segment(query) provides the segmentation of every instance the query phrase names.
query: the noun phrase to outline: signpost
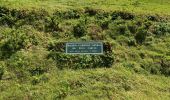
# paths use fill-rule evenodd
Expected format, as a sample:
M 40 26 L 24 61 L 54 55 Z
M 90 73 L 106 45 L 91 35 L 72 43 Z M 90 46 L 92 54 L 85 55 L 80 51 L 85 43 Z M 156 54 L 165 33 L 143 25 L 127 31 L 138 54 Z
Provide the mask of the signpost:
M 65 49 L 66 53 L 67 54 L 103 54 L 103 43 L 101 42 L 69 42 L 67 43 L 66 44 L 66 51 Z

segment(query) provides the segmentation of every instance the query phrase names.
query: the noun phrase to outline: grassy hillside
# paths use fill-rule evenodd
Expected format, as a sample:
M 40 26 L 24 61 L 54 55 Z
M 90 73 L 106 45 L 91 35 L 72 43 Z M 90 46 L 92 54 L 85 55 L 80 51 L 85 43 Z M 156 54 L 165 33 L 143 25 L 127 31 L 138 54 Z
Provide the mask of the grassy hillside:
M 69 9 L 73 9 L 87 7 L 92 7 L 98 9 L 109 10 L 123 10 L 137 13 L 141 14 L 146 14 L 150 13 L 155 14 L 159 14 L 170 15 L 170 9 L 169 4 L 170 6 L 170 1 L 168 0 L 84 0 L 86 1 L 78 0 L 0 0 L 0 5 L 9 7 L 10 8 L 24 9 L 28 9 L 41 8 L 49 10 L 47 11 L 52 11 L 57 9 L 62 10 Z
M 86 1 L 78 0 L 0 0 L 0 100 L 169 100 L 170 98 L 170 11 L 170 0 L 84 0 Z M 102 41 L 104 44 L 104 55 L 68 55 L 64 53 L 65 46 L 65 42 L 71 42 L 74 41 Z

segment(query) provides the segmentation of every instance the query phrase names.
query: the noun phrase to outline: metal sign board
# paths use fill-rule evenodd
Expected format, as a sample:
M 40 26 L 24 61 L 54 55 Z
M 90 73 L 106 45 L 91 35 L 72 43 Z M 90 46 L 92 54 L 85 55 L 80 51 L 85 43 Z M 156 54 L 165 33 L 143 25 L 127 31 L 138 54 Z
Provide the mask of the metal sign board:
M 101 42 L 69 42 L 67 43 L 66 44 L 66 53 L 69 54 L 103 54 L 103 43 Z

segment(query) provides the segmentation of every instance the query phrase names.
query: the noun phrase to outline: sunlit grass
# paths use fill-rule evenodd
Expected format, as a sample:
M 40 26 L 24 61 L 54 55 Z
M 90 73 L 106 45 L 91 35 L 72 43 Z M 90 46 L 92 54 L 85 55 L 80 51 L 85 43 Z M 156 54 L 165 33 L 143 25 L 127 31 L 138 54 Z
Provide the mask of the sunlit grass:
M 0 0 L 0 5 L 3 6 L 7 6 L 10 8 L 24 9 L 28 9 L 41 8 L 49 10 L 47 11 L 52 11 L 58 9 L 63 10 L 67 9 L 71 9 L 87 7 L 92 7 L 97 9 L 112 10 L 123 10 L 132 12 L 137 13 L 147 14 L 150 13 L 155 14 L 159 14 L 170 15 L 170 1 L 168 0 L 84 0 L 86 1 L 78 0 Z

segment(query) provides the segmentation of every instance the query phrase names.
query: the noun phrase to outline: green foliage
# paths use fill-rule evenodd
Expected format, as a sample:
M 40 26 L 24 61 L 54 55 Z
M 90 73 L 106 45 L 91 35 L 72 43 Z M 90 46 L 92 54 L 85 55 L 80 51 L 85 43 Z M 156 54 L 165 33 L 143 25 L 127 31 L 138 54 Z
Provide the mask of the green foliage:
M 59 53 L 51 52 L 49 56 L 51 58 L 55 60 L 57 65 L 56 66 L 61 69 L 65 68 L 78 69 L 96 68 L 99 67 L 111 67 L 114 61 L 114 56 L 112 54 L 98 55 L 68 55 Z
M 165 75 L 166 76 L 170 76 L 170 60 L 168 59 L 163 59 L 161 62 L 161 70 L 160 68 L 161 73 Z
M 83 12 L 79 9 L 75 10 L 76 9 L 69 9 L 71 10 L 63 11 L 57 11 L 54 13 L 55 17 L 58 17 L 64 19 L 76 19 L 80 18 Z
M 135 38 L 137 42 L 137 43 L 142 44 L 145 40 L 147 35 L 147 31 L 143 28 L 139 28 L 135 36 Z
M 41 75 L 42 74 L 46 73 L 49 69 L 52 63 L 50 60 L 46 59 L 46 58 L 43 53 L 44 52 L 39 53 L 41 52 L 29 52 L 22 51 L 18 52 L 11 56 L 9 60 L 8 61 L 8 70 L 13 73 L 14 73 L 17 78 L 22 80 L 25 79 L 29 78 L 29 76 Z
M 170 24 L 168 23 L 157 23 L 156 25 L 155 23 L 153 30 L 152 29 L 153 34 L 155 34 L 159 36 L 161 36 L 166 35 L 170 33 Z
M 3 33 L 4 40 L 0 46 L 0 52 L 1 50 L 0 55 L 1 55 L 0 57 L 3 58 L 7 58 L 9 57 L 14 53 L 22 49 L 26 49 L 28 47 L 33 45 L 37 45 L 38 43 L 38 42 L 34 34 L 29 34 L 28 29 L 27 31 L 18 29 L 18 30 L 13 29 L 12 31 L 11 29 L 11 31 L 7 33 Z
M 99 11 L 99 9 L 95 9 L 90 7 L 85 7 L 85 14 L 86 12 L 89 16 L 93 16 L 96 15 Z
M 116 20 L 113 22 L 109 24 L 109 25 L 111 32 L 110 36 L 113 38 L 114 38 L 120 35 L 128 35 L 129 33 L 129 29 L 128 31 L 127 23 L 123 20 L 120 19 Z
M 86 33 L 87 28 L 84 22 L 80 22 L 75 26 L 73 28 L 74 36 L 77 37 L 81 37 L 85 35 Z
M 107 21 L 102 21 L 100 25 L 102 28 L 103 29 L 108 29 L 109 23 L 109 21 L 105 20 Z
M 75 19 L 80 18 L 81 14 L 82 13 L 77 10 L 70 10 L 68 11 L 63 13 L 63 14 L 62 18 L 69 19 Z
M 2 25 L 6 25 L 10 27 L 13 27 L 14 26 L 16 21 L 17 21 L 16 17 L 14 17 L 10 15 L 2 15 L 4 16 L 0 17 L 0 24 Z
M 169 99 L 170 68 L 169 59 L 170 54 L 169 19 L 168 13 L 169 1 L 167 0 L 163 1 L 157 0 L 145 0 L 141 1 L 133 0 L 119 0 L 115 2 L 112 0 L 105 1 L 99 0 L 88 0 L 84 1 L 80 0 L 74 1 L 58 0 L 28 0 L 5 0 L 0 0 L 0 80 L 0 95 L 1 93 L 0 99 L 4 100 L 15 99 L 19 100 L 28 99 L 43 99 L 47 100 L 56 99 L 82 100 L 87 99 L 100 99 L 104 100 L 121 99 Z M 72 41 L 78 41 L 83 40 L 89 41 L 94 40 L 103 41 L 104 45 L 104 55 L 70 55 L 64 54 L 65 50 L 65 42 Z M 108 44 L 104 42 L 108 40 Z
M 52 32 L 56 31 L 60 31 L 61 29 L 59 27 L 59 19 L 58 19 L 54 17 L 50 18 L 52 17 L 47 17 L 45 20 L 45 31 L 47 32 L 51 32 L 52 30 Z
M 115 20 L 120 17 L 121 18 L 125 20 L 130 20 L 134 19 L 135 16 L 131 13 L 123 11 L 116 11 L 112 13 L 112 20 Z
M 128 41 L 128 45 L 131 46 L 136 46 L 136 40 L 134 38 L 130 38 Z
M 135 34 L 137 31 L 138 27 L 134 21 L 131 21 L 130 24 L 129 22 L 127 26 L 129 31 L 133 34 Z
M 149 20 L 154 21 L 159 21 L 160 20 L 159 16 L 155 15 L 150 15 L 146 18 Z
M 138 7 L 141 5 L 141 2 L 137 0 L 134 0 L 132 3 L 133 6 Z
M 0 61 L 0 80 L 1 80 L 4 73 L 5 72 L 4 67 L 5 67 L 3 62 Z

